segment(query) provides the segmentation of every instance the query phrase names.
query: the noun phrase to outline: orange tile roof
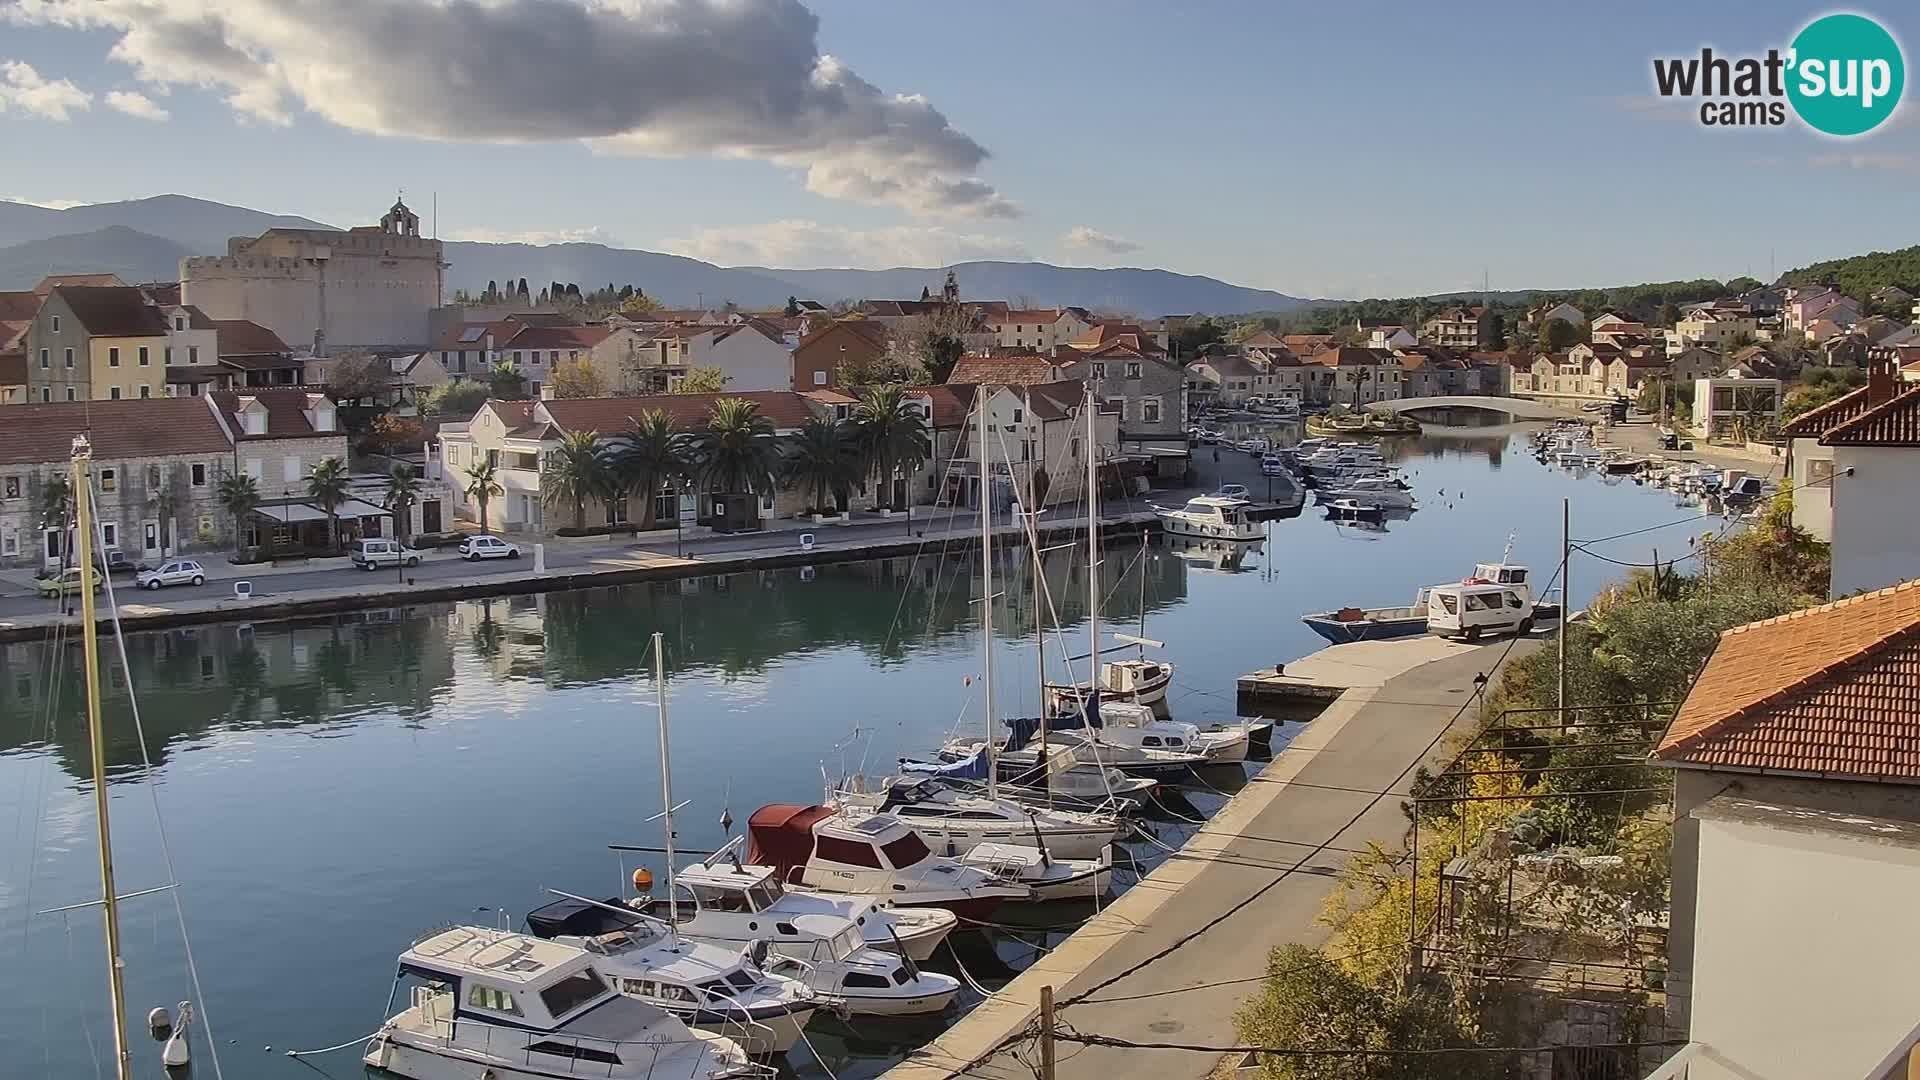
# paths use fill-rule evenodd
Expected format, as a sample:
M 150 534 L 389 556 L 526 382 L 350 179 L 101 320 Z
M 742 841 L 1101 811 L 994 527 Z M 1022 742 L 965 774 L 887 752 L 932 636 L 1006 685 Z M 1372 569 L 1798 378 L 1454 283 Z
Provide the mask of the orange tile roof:
M 104 462 L 137 458 L 162 458 L 230 452 L 231 446 L 205 398 L 185 397 L 108 401 L 89 401 L 4 405 L 5 438 L 0 438 L 0 465 L 67 463 L 74 435 L 88 433 L 96 461 Z
M 1823 446 L 1920 446 L 1920 387 L 1914 387 L 1827 430 L 1819 441 Z
M 965 355 L 957 362 L 947 381 L 951 384 L 1030 385 L 1054 381 L 1057 376 L 1057 364 L 1052 358 L 1039 354 Z
M 1655 751 L 1653 759 L 1683 766 L 1795 772 L 1855 779 L 1920 784 L 1920 580 L 1726 631 Z

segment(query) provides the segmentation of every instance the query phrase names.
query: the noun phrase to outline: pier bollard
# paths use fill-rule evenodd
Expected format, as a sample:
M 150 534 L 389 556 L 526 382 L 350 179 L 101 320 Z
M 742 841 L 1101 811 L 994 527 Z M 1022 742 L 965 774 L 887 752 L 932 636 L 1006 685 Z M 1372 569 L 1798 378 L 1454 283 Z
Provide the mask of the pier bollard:
M 536 575 L 544 575 L 546 571 L 544 552 L 544 543 L 535 543 L 533 554 L 533 570 Z

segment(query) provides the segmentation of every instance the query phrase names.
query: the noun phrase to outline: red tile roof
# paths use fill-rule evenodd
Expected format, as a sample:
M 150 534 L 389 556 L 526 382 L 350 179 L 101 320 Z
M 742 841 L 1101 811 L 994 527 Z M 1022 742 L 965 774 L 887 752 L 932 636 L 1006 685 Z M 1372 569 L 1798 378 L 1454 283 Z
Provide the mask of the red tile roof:
M 715 401 L 721 398 L 741 398 L 758 404 L 759 414 L 771 421 L 777 431 L 796 430 L 814 415 L 805 396 L 791 391 L 730 392 L 549 400 L 538 403 L 563 431 L 594 430 L 608 435 L 628 429 L 633 419 L 650 410 L 659 409 L 667 413 L 677 431 L 695 431 L 704 429 Z
M 42 300 L 41 296 L 29 291 L 0 291 L 0 320 L 32 320 L 37 313 Z
M 948 383 L 907 388 L 904 392 L 909 395 L 923 395 L 929 399 L 931 406 L 930 425 L 936 429 L 950 429 L 962 427 L 967 421 L 978 386 L 971 384 Z
M 208 397 L 219 410 L 237 441 L 309 438 L 330 439 L 345 439 L 336 413 L 336 430 L 329 432 L 317 432 L 305 415 L 310 397 L 324 397 L 319 393 L 296 387 L 284 388 L 256 388 L 217 391 Z M 252 397 L 268 408 L 267 432 L 257 435 L 246 435 L 237 415 L 240 397 Z
M 1890 399 L 1828 429 L 1820 439 L 1821 446 L 1875 446 L 1920 447 L 1920 387 L 1913 387 L 1896 394 Z
M 1848 779 L 1920 784 L 1920 580 L 1726 631 L 1652 756 L 1657 760 L 1688 766 L 1812 773 Z
M 1351 346 L 1328 349 L 1311 357 L 1309 363 L 1329 367 L 1352 366 L 1375 366 L 1392 363 L 1396 359 L 1388 350 Z
M 24 351 L 15 350 L 8 352 L 0 352 L 0 386 L 25 386 L 27 382 L 27 360 Z
M 6 438 L 0 438 L 0 465 L 63 463 L 69 459 L 74 435 L 88 433 L 95 459 L 104 462 L 137 458 L 157 458 L 227 452 L 230 446 L 205 399 L 189 397 L 110 401 L 35 403 L 1 406 Z
M 556 350 L 561 349 L 589 349 L 605 340 L 613 332 L 606 326 L 536 326 L 525 326 L 497 348 L 503 350 L 526 349 Z
M 220 358 L 269 355 L 290 356 L 291 350 L 274 331 L 249 320 L 210 320 L 217 335 L 217 347 Z
M 70 286 L 124 287 L 126 283 L 116 275 L 111 273 L 92 273 L 90 274 L 68 274 L 47 276 L 38 283 L 33 291 L 36 296 L 46 297 L 55 287 Z
M 951 384 L 1030 385 L 1054 381 L 1058 376 L 1059 364 L 1052 358 L 1041 353 L 1024 354 L 965 355 L 957 362 L 947 381 Z
M 167 321 L 160 309 L 149 304 L 140 289 L 126 286 L 85 286 L 60 284 L 55 287 L 59 298 L 65 302 L 81 325 L 93 336 L 125 337 L 164 336 L 168 331 Z

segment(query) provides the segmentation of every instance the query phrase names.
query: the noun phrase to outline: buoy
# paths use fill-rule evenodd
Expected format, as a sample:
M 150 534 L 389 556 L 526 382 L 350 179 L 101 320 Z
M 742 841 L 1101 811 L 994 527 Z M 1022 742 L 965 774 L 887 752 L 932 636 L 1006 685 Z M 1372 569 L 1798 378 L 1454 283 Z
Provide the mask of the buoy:
M 152 1009 L 146 1018 L 150 1031 L 157 1036 L 167 1032 L 171 1027 L 171 1019 L 167 1009 L 163 1006 Z
M 650 870 L 644 867 L 639 867 L 632 873 L 632 882 L 635 889 L 640 892 L 649 892 L 655 881 Z
M 189 1002 L 181 1001 L 176 1008 L 177 1020 L 172 1034 L 163 1048 L 162 1057 L 163 1065 L 167 1067 L 185 1066 L 189 1063 L 190 1053 L 187 1035 L 188 1024 L 191 1018 L 191 1006 Z

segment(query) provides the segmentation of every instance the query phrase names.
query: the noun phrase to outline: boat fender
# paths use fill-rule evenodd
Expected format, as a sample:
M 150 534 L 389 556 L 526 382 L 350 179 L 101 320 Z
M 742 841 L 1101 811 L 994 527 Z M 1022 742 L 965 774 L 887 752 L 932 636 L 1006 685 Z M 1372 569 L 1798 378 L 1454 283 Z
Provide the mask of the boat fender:
M 172 1025 L 169 1011 L 162 1005 L 151 1010 L 147 1017 L 147 1023 L 150 1030 L 157 1038 L 163 1037 L 169 1033 Z
M 654 883 L 654 877 L 650 870 L 645 867 L 635 868 L 631 876 L 632 883 L 636 891 L 644 894 L 649 892 Z

